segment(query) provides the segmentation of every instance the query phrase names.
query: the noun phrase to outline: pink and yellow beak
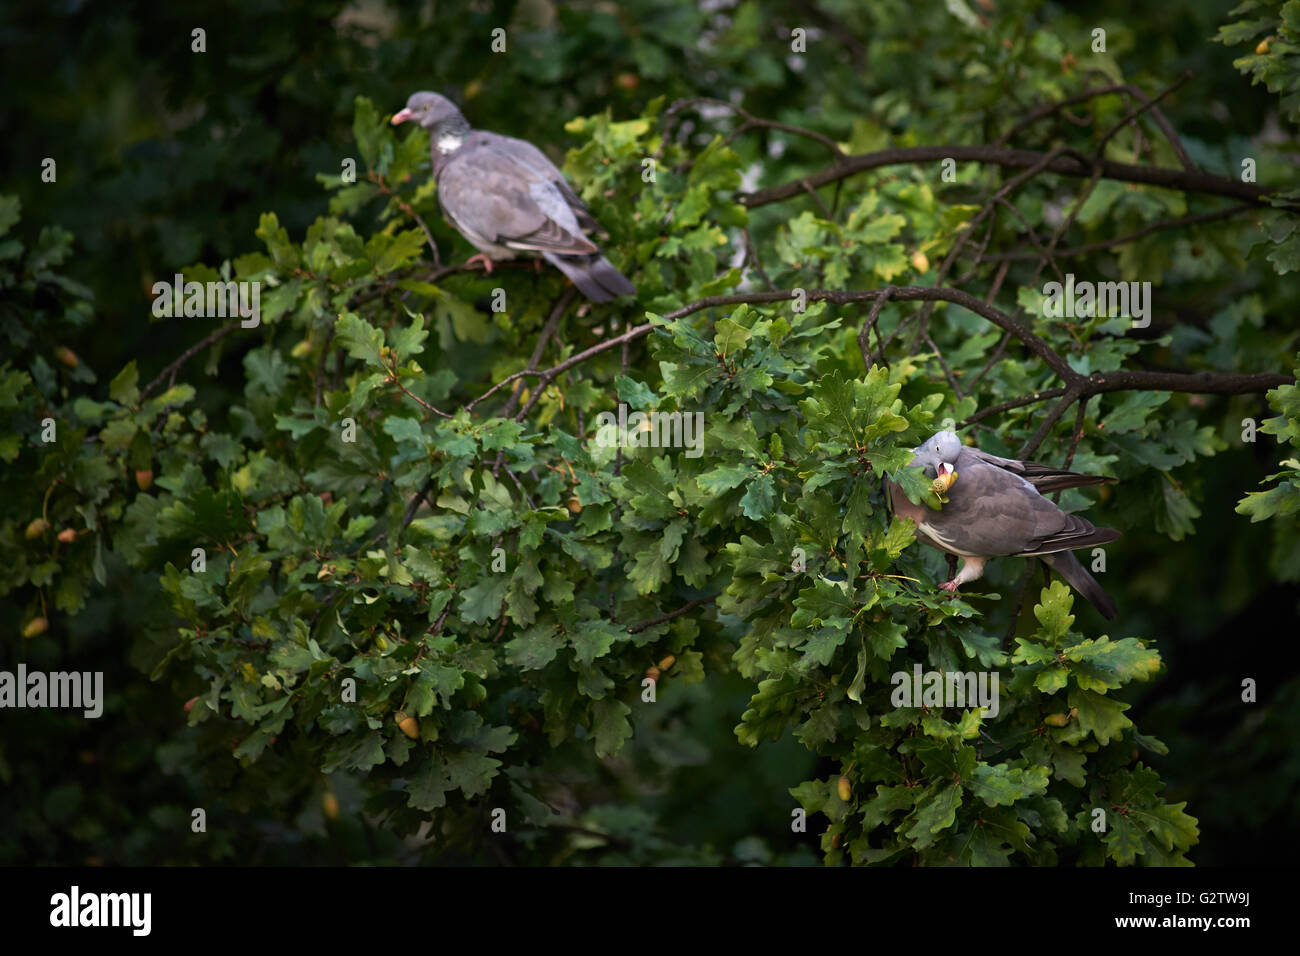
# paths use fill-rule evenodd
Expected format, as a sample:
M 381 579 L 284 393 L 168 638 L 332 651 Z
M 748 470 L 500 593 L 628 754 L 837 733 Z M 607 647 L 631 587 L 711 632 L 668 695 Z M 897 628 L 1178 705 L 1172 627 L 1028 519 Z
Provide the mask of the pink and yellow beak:
M 412 110 L 404 108 L 394 115 L 390 121 L 391 125 L 397 125 L 411 119 L 414 114 Z

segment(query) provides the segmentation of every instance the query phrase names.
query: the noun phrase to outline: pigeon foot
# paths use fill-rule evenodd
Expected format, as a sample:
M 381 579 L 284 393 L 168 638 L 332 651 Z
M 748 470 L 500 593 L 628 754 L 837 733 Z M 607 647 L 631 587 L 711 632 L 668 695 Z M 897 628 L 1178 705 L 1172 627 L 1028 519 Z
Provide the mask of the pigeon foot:
M 484 253 L 479 253 L 467 259 L 465 264 L 468 268 L 479 264 L 483 267 L 485 274 L 491 274 L 493 269 L 492 260 Z

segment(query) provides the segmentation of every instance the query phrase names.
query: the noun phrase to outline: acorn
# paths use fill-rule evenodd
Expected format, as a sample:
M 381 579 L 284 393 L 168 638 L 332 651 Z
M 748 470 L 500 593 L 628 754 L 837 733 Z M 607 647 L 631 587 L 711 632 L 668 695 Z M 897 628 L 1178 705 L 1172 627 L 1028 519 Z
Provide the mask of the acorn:
M 312 350 L 314 344 L 311 337 L 309 336 L 295 344 L 291 350 L 291 357 L 297 359 L 302 359 L 308 357 Z
M 1255 53 L 1258 55 L 1264 55 L 1269 52 L 1271 37 L 1272 36 L 1263 38 L 1255 48 Z
M 144 492 L 149 490 L 153 484 L 154 476 L 152 469 L 143 469 L 135 471 L 135 481 L 140 491 Z
M 935 478 L 931 485 L 932 490 L 938 495 L 942 496 L 955 484 L 958 478 L 958 474 L 955 469 Z
M 570 497 L 567 502 L 568 509 L 572 514 L 577 515 L 583 510 L 583 506 L 576 495 Z
M 954 470 L 937 476 L 931 483 L 924 503 L 933 510 L 941 510 L 942 506 L 950 501 L 946 494 L 957 479 L 957 474 Z
M 1065 713 L 1054 713 L 1044 717 L 1044 723 L 1050 726 L 1057 727 L 1064 727 L 1069 723 L 1070 716 Z
M 256 682 L 257 678 L 257 673 L 256 669 L 251 662 L 245 661 L 242 665 L 242 672 L 246 680 L 250 682 Z
M 339 802 L 337 796 L 331 792 L 326 792 L 322 798 L 322 811 L 325 817 L 331 821 L 335 821 L 339 818 L 340 810 Z
M 929 271 L 930 265 L 928 258 L 924 252 L 918 249 L 911 257 L 911 263 L 918 273 L 924 274 Z
M 78 356 L 70 349 L 65 346 L 59 346 L 54 350 L 54 354 L 58 361 L 71 369 L 76 369 L 80 363 Z
M 417 739 L 420 733 L 417 719 L 413 716 L 408 715 L 404 711 L 400 711 L 395 715 L 395 719 L 401 731 L 411 739 Z
M 374 642 L 376 647 L 381 653 L 386 652 L 389 648 L 389 644 L 383 635 L 378 635 Z
M 58 541 L 66 544 L 75 542 L 78 537 L 78 532 L 73 528 L 66 528 L 59 532 L 57 536 Z
M 645 676 L 654 682 L 657 682 L 661 675 L 660 667 L 652 666 L 645 670 Z
M 850 781 L 848 777 L 843 775 L 838 778 L 837 785 L 837 790 L 839 798 L 844 802 L 848 802 L 851 798 L 852 794 L 852 790 Z
M 676 659 L 675 656 L 670 654 L 659 661 L 658 666 L 661 671 L 669 670 L 674 664 Z
M 327 581 L 333 578 L 334 569 L 335 570 L 333 565 L 325 564 L 319 569 L 316 576 L 318 581 Z
M 44 617 L 36 617 L 27 623 L 22 632 L 23 638 L 33 638 L 45 632 L 48 628 L 48 620 Z
M 187 714 L 192 712 L 195 705 L 198 701 L 200 697 L 196 696 L 189 699 L 184 706 L 184 710 Z
M 46 531 L 50 528 L 49 522 L 43 518 L 37 518 L 30 522 L 26 528 L 25 535 L 28 540 L 33 540 L 43 536 Z
M 616 78 L 617 84 L 623 89 L 630 92 L 636 90 L 639 85 L 639 79 L 637 75 L 629 72 L 622 72 Z

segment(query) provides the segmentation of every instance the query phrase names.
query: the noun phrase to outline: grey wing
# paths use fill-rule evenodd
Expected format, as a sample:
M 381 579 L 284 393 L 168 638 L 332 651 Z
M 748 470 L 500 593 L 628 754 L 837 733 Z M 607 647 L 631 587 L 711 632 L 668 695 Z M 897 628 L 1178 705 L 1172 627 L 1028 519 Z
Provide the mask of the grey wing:
M 557 214 L 573 219 L 576 230 L 587 231 L 599 228 L 596 221 L 558 168 L 538 147 L 527 141 L 492 133 L 484 133 L 484 140 L 491 148 L 501 151 L 520 166 L 527 169 L 533 181 L 553 187 L 549 192 L 558 197 L 568 209 L 568 214 L 556 209 Z M 564 225 L 565 219 L 557 218 Z
M 1003 458 L 970 446 L 964 446 L 959 457 L 974 456 L 983 461 L 1014 472 L 1023 475 L 1025 462 L 1015 459 Z
M 1078 487 L 1114 482 L 1117 480 L 1109 476 L 1085 475 L 1031 461 L 1024 461 L 996 456 L 975 448 L 965 447 L 959 458 L 959 462 L 972 456 L 1023 477 L 1042 493 Z
M 438 179 L 438 196 L 444 212 L 455 227 L 477 245 L 487 244 L 511 249 L 574 255 L 595 253 L 598 248 L 583 236 L 574 215 L 555 185 L 537 179 L 527 166 L 522 166 L 509 154 L 486 143 L 459 152 L 440 169 Z
M 1026 480 L 1011 472 L 978 460 L 971 459 L 958 464 L 958 480 L 948 492 L 949 502 L 938 512 L 926 517 L 925 532 L 954 553 L 979 556 L 1038 555 L 1085 547 L 1116 539 L 1120 534 L 1110 529 L 1098 529 L 1084 518 L 1064 512 L 1043 496 Z

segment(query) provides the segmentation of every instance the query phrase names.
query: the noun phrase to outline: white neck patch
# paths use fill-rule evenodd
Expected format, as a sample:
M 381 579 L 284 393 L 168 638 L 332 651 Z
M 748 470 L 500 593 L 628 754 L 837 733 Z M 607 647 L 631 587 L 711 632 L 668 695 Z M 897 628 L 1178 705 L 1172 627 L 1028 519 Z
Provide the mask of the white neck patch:
M 447 133 L 443 133 L 438 138 L 436 142 L 436 147 L 440 153 L 448 153 L 456 150 L 460 148 L 463 142 L 463 136 Z

